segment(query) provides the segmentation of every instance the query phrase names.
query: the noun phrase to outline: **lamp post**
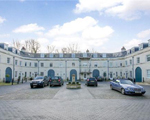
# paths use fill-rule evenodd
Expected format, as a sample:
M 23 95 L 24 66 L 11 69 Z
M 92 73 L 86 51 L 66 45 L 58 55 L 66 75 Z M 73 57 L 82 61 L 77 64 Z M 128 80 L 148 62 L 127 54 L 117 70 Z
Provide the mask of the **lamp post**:
M 108 78 L 109 80 L 109 58 L 107 61 L 107 66 Z
M 14 79 L 15 67 L 15 57 L 13 57 L 13 73 L 12 84 L 13 86 Z

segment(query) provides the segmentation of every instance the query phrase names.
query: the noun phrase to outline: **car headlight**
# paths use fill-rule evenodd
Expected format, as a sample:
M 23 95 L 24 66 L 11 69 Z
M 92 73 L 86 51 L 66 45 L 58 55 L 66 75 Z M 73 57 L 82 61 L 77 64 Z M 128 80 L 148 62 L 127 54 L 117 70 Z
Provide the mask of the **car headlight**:
M 145 89 L 143 88 L 140 89 L 143 91 L 145 91 Z
M 133 88 L 129 88 L 128 86 L 127 90 L 132 91 L 133 91 Z

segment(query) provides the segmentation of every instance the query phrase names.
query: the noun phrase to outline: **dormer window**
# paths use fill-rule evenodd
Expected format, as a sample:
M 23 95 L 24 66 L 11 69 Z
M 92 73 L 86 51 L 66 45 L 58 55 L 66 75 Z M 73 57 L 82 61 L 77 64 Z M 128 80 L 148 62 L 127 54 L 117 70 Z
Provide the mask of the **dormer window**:
M 93 56 L 95 58 L 97 58 L 97 53 L 94 53 Z
M 59 56 L 61 58 L 63 58 L 63 53 L 60 53 Z
M 83 57 L 87 57 L 87 53 L 83 53 Z
M 41 58 L 44 58 L 44 54 L 42 52 L 41 54 Z
M 75 58 L 75 53 L 72 53 L 72 58 Z
M 49 55 L 51 59 L 52 57 L 53 59 L 53 53 L 52 53 Z

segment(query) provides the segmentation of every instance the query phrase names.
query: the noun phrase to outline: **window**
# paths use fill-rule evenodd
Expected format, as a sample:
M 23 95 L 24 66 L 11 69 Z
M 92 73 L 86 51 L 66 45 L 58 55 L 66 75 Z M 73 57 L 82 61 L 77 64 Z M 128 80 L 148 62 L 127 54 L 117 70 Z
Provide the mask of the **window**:
M 103 67 L 106 67 L 106 62 L 103 62 Z
M 125 61 L 126 67 L 128 65 L 127 61 Z
M 15 71 L 15 77 L 17 77 L 17 71 Z
M 130 71 L 130 78 L 132 78 L 132 71 Z
M 140 57 L 137 58 L 137 63 L 140 63 Z
M 16 66 L 18 61 L 16 60 L 15 60 L 15 64 Z
M 7 63 L 10 63 L 10 58 L 7 58 Z
M 72 66 L 75 66 L 75 63 L 72 63 Z
M 22 66 L 22 61 L 20 61 L 20 66 Z
M 87 57 L 87 53 L 83 53 L 83 57 Z
M 31 61 L 30 63 L 30 68 L 31 66 Z
M 25 62 L 25 66 L 27 66 L 27 62 Z
M 110 63 L 110 67 L 112 67 L 113 63 L 111 61 Z
M 34 63 L 34 66 L 37 67 L 37 63 Z
M 30 71 L 30 76 L 31 78 L 31 74 L 32 74 Z
M 97 53 L 94 53 L 93 56 L 95 58 L 97 58 Z
M 50 67 L 53 67 L 53 63 L 50 63 Z
M 72 58 L 75 58 L 75 53 L 72 53 Z
M 150 55 L 147 55 L 147 61 L 150 61 Z
M 61 58 L 63 58 L 63 53 L 60 53 L 59 56 Z
M 120 76 L 122 77 L 122 72 L 120 72 Z
M 130 65 L 132 65 L 132 60 L 130 60 Z
M 106 58 L 106 54 L 105 53 L 101 55 L 103 56 L 101 57 Z
M 98 66 L 96 62 L 94 65 L 94 67 L 97 67 Z
M 51 52 L 50 57 L 51 58 L 53 58 L 53 54 Z
M 116 77 L 118 77 L 118 72 L 116 72 Z
M 61 62 L 59 66 L 62 67 L 63 67 L 63 64 Z
M 86 67 L 87 65 L 87 63 L 83 63 L 83 66 Z
M 150 69 L 148 70 L 147 71 L 147 77 L 150 78 Z
M 42 52 L 41 54 L 41 58 L 44 58 L 44 54 Z
M 44 72 L 40 72 L 40 75 L 43 76 L 44 76 Z
M 122 66 L 122 63 L 120 63 L 120 66 Z
M 44 67 L 44 63 L 41 63 L 41 67 Z

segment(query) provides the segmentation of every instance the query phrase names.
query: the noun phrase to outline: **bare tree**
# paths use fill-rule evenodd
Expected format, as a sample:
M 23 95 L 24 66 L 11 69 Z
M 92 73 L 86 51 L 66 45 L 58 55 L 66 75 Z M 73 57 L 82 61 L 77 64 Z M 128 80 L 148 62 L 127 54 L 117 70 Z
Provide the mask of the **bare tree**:
M 67 48 L 66 49 L 65 47 L 61 49 L 62 53 L 68 53 Z
M 35 53 L 39 52 L 40 46 L 39 42 L 36 40 L 32 39 L 30 40 L 26 40 L 24 46 L 28 52 Z
M 49 53 L 53 53 L 55 49 L 55 46 L 51 45 L 49 45 L 48 44 L 47 49 Z
M 55 53 L 59 53 L 59 50 L 57 49 L 55 49 Z
M 15 47 L 15 48 L 20 50 L 21 49 L 21 45 L 20 41 L 17 41 L 13 40 L 13 47 Z
M 79 53 L 80 49 L 79 51 L 79 47 L 78 44 L 69 44 L 68 48 L 67 49 L 68 53 Z

